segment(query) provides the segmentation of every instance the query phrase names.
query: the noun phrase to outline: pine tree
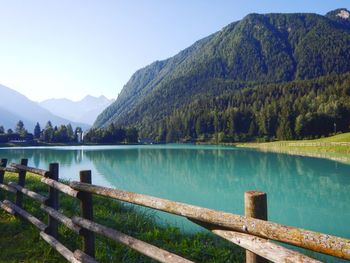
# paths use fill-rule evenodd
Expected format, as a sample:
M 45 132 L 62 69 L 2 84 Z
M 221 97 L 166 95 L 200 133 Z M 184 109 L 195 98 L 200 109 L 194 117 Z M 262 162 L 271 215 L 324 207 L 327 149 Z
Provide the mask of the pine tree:
M 49 122 L 47 123 L 43 132 L 44 137 L 44 141 L 48 142 L 52 142 L 54 138 L 54 131 L 52 126 L 51 121 L 47 121 Z
M 69 140 L 69 141 L 73 141 L 74 139 L 74 134 L 73 129 L 71 124 L 69 123 L 67 126 L 67 133 Z
M 37 122 L 35 127 L 34 130 L 34 138 L 39 139 L 41 134 L 41 128 L 39 123 Z
M 24 127 L 24 125 L 23 121 L 19 120 L 17 124 L 15 129 L 16 133 L 18 133 L 21 137 L 25 137 L 27 135 L 27 131 Z

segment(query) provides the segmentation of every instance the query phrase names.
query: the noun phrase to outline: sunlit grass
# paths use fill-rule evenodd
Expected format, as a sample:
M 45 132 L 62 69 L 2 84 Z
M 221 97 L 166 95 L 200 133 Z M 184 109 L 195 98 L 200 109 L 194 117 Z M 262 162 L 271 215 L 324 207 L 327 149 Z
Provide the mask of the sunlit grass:
M 140 239 L 197 262 L 242 262 L 244 257 L 243 250 L 208 233 L 186 234 L 181 232 L 178 228 L 169 226 L 164 227 L 157 224 L 153 215 L 146 212 L 141 212 L 114 200 L 94 196 L 94 217 L 95 221 Z M 0 210 L 0 262 L 66 262 L 66 260 L 40 238 L 38 230 L 27 222 Z M 104 237 L 97 236 L 96 243 L 96 258 L 101 262 L 155 262 L 135 252 Z M 73 251 L 81 247 L 81 239 L 74 233 L 60 224 L 59 233 L 59 239 L 62 243 Z M 79 215 L 79 201 L 61 193 L 60 198 L 60 211 L 68 216 Z M 46 196 L 48 187 L 40 182 L 37 176 L 28 174 L 25 186 Z M 45 222 L 47 222 L 47 217 L 40 209 L 40 205 L 24 196 L 24 208 Z M 0 190 L 0 198 L 14 201 L 14 195 Z M 6 174 L 5 181 L 18 181 L 15 174 Z
M 281 141 L 262 143 L 244 143 L 235 145 L 238 147 L 242 147 L 255 148 L 260 150 L 285 153 L 296 155 L 308 156 L 315 157 L 326 158 L 343 162 L 350 163 L 350 147 L 348 144 L 350 141 L 350 133 L 345 133 L 329 137 L 311 140 L 301 140 L 285 141 Z M 342 146 L 341 143 L 346 143 Z

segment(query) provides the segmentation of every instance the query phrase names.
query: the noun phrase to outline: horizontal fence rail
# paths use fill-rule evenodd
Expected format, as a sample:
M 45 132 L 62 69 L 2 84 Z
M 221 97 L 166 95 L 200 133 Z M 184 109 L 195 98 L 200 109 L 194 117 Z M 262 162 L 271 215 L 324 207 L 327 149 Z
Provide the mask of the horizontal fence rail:
M 23 165 L 13 163 L 9 165 L 11 166 L 15 169 L 19 171 L 20 170 L 33 173 L 34 174 L 40 175 L 44 177 L 48 177 L 50 172 L 46 170 L 30 167 Z
M 16 183 L 12 182 L 9 182 L 8 185 L 8 187 L 12 187 L 14 189 L 12 189 L 14 193 L 17 191 L 18 191 L 37 201 L 41 203 L 45 203 L 46 202 L 48 198 L 41 195 L 35 192 L 21 186 Z
M 11 167 L 0 167 L 0 171 L 6 172 L 17 173 L 19 172 L 19 170 L 15 168 Z
M 75 199 L 78 195 L 78 191 L 75 190 L 69 186 L 60 182 L 56 181 L 52 179 L 46 178 L 41 178 L 41 182 L 58 190 L 72 197 L 75 197 Z
M 0 189 L 16 194 L 16 204 L 6 200 L 0 200 L 0 207 L 7 212 L 27 220 L 40 230 L 40 236 L 58 252 L 70 262 L 97 262 L 95 258 L 95 233 L 107 237 L 136 251 L 160 262 L 193 262 L 189 260 L 113 229 L 94 222 L 93 217 L 93 209 L 92 194 L 110 198 L 184 217 L 197 224 L 209 230 L 216 235 L 254 253 L 247 254 L 247 262 L 258 262 L 254 256 L 260 256 L 273 262 L 307 262 L 314 263 L 319 261 L 270 241 L 273 240 L 344 259 L 350 260 L 350 240 L 343 238 L 266 221 L 267 217 L 267 209 L 265 204 L 260 202 L 255 194 L 261 192 L 251 191 L 246 193 L 259 201 L 257 207 L 250 207 L 251 211 L 245 216 L 228 213 L 155 197 L 91 184 L 91 171 L 80 171 L 80 182 L 73 181 L 68 185 L 58 181 L 58 164 L 50 164 L 49 170 L 27 167 L 27 159 L 22 159 L 21 164 L 12 163 L 10 167 L 6 167 L 7 159 L 0 159 Z M 82 251 L 78 249 L 73 252 L 58 241 L 58 222 L 82 237 Z M 80 216 L 68 217 L 59 211 L 58 196 L 58 191 L 80 200 L 81 205 Z M 26 211 L 22 207 L 22 194 L 40 203 L 40 209 L 50 216 L 47 225 Z M 25 188 L 25 179 L 27 171 L 41 177 L 40 181 L 48 186 L 49 190 L 47 197 Z M 4 172 L 18 173 L 18 183 L 12 182 L 4 183 Z M 254 213 L 259 212 L 265 216 L 260 217 Z M 253 217 L 263 218 L 259 219 Z
M 47 227 L 47 225 L 45 224 L 37 218 L 32 215 L 25 210 L 16 205 L 11 202 L 7 200 L 5 200 L 4 199 L 3 204 L 8 207 L 8 209 L 12 211 L 16 214 L 20 215 L 22 217 L 27 220 L 35 226 L 42 231 L 44 231 Z
M 179 257 L 179 256 L 169 252 L 147 243 L 112 229 L 83 218 L 77 217 L 73 217 L 73 222 L 78 225 L 84 228 L 114 240 L 127 246 L 147 256 L 160 262 L 181 263 L 188 263 L 193 262 L 186 259 Z
M 48 206 L 43 205 L 42 204 L 40 208 L 44 211 L 49 215 L 54 218 L 61 223 L 65 225 L 65 226 L 73 231 L 78 234 L 81 234 L 81 228 L 77 225 L 73 223 L 72 219 L 71 219 L 58 211 Z
M 4 184 L 0 184 L 0 189 L 2 189 L 12 193 L 16 193 L 17 191 L 15 188 L 9 185 Z
M 88 184 L 73 181 L 70 185 L 74 189 L 112 198 L 123 201 L 147 207 L 196 220 L 201 222 L 208 223 L 220 228 L 225 228 L 240 232 L 248 233 L 252 235 L 270 239 L 312 250 L 318 252 L 346 259 L 350 259 L 350 240 L 338 237 L 275 223 L 219 211 L 186 204 L 150 196 L 109 188 Z
M 213 233 L 229 241 L 250 251 L 254 251 L 254 253 L 264 258 L 273 262 L 292 262 L 315 263 L 320 263 L 321 261 L 316 260 L 299 253 L 292 250 L 287 249 L 284 247 L 267 240 L 247 234 L 232 231 L 222 230 L 212 230 Z

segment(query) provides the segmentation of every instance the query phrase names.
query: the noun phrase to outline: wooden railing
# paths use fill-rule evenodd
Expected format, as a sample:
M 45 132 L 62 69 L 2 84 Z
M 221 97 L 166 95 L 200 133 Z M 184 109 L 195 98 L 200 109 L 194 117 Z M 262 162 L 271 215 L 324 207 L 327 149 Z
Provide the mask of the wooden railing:
M 247 250 L 246 262 L 261 262 L 265 259 L 275 262 L 321 262 L 300 253 L 277 244 L 270 240 L 277 241 L 344 259 L 350 260 L 350 240 L 343 238 L 279 224 L 267 221 L 267 207 L 266 194 L 254 191 L 245 192 L 245 216 L 223 212 L 141 194 L 103 187 L 91 184 L 91 171 L 80 171 L 80 182 L 74 181 L 67 185 L 59 181 L 58 164 L 54 163 L 49 165 L 49 170 L 27 167 L 27 159 L 22 159 L 21 164 L 12 164 L 7 168 L 7 159 L 2 159 L 0 165 L 0 189 L 16 194 L 15 203 L 5 200 L 0 201 L 0 207 L 7 212 L 21 217 L 27 220 L 40 230 L 40 236 L 70 262 L 97 262 L 95 258 L 95 234 L 102 235 L 126 246 L 160 262 L 191 262 L 191 261 L 162 249 L 93 221 L 93 205 L 92 198 L 93 194 L 135 204 L 184 217 L 197 224 L 209 230 L 213 233 Z M 82 250 L 71 251 L 58 241 L 58 226 L 59 222 L 82 237 Z M 80 200 L 81 206 L 80 216 L 74 216 L 70 218 L 58 211 L 59 191 Z M 47 225 L 22 208 L 23 194 L 42 204 L 40 209 L 49 215 Z M 25 188 L 25 180 L 27 171 L 41 177 L 41 182 L 49 186 L 48 198 Z M 3 183 L 5 172 L 18 173 L 18 182 Z

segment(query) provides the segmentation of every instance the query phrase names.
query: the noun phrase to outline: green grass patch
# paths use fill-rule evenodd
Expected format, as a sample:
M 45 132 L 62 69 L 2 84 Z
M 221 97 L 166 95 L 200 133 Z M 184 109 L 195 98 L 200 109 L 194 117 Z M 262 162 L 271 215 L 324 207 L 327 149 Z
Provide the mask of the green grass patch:
M 267 151 L 285 153 L 295 155 L 307 156 L 314 157 L 325 158 L 334 160 L 346 163 L 350 163 L 350 133 L 345 133 L 343 134 L 338 134 L 334 136 L 311 140 L 301 140 L 285 141 L 281 141 L 262 143 L 244 143 L 236 144 L 237 147 L 255 148 L 260 150 Z
M 323 142 L 350 142 L 350 132 L 346 133 L 339 134 L 332 136 L 318 139 L 314 140 L 308 140 L 312 142 L 313 141 L 318 142 L 316 141 Z
M 142 212 L 120 202 L 111 199 L 94 196 L 94 220 L 97 222 L 182 256 L 197 262 L 242 262 L 244 258 L 244 250 L 209 233 L 188 234 L 181 232 L 179 228 L 168 226 L 161 226 L 155 222 L 154 216 L 146 212 Z M 22 219 L 11 215 L 0 209 L 0 262 L 67 262 L 63 257 L 40 238 L 38 229 Z M 101 262 L 155 262 L 109 239 L 96 235 L 96 259 Z M 59 226 L 59 241 L 73 251 L 81 247 L 81 241 L 80 237 L 62 225 Z M 61 193 L 60 198 L 60 211 L 68 216 L 79 215 L 79 201 Z M 26 179 L 26 187 L 43 195 L 47 196 L 48 187 L 40 182 L 37 176 L 29 174 Z M 47 224 L 47 215 L 40 210 L 40 205 L 24 196 L 24 208 Z M 0 199 L 14 201 L 14 194 L 0 190 Z M 9 173 L 5 175 L 5 182 L 17 181 L 17 176 Z

